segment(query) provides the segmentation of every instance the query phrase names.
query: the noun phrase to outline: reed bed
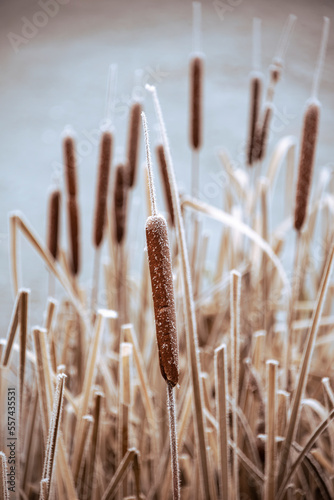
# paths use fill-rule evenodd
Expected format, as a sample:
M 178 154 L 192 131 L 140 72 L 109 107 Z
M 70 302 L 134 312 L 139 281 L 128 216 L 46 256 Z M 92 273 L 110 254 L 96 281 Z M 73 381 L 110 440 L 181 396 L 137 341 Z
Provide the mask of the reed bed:
M 325 19 L 311 97 L 307 103 L 300 138 L 282 137 L 269 147 L 273 103 L 296 17 L 289 15 L 270 67 L 267 88 L 260 67 L 260 20 L 254 22 L 249 124 L 244 169 L 235 170 L 226 149 L 220 148 L 218 157 L 229 180 L 223 191 L 223 209 L 198 199 L 199 171 L 193 172 L 192 187 L 180 196 L 176 177 L 177 153 L 171 150 L 157 89 L 147 85 L 147 99 L 133 100 L 129 112 L 128 140 L 123 162 L 115 162 L 112 146 L 118 132 L 117 128 L 102 131 L 92 229 L 95 260 L 93 265 L 94 291 L 82 288 L 80 269 L 92 263 L 82 262 L 81 222 L 74 135 L 67 129 L 63 137 L 64 179 L 50 189 L 45 217 L 47 228 L 45 243 L 21 212 L 10 213 L 11 274 L 15 300 L 7 334 L 0 344 L 0 401 L 2 418 L 0 422 L 0 498 L 94 500 L 121 499 L 279 499 L 334 499 L 334 393 L 333 350 L 334 328 L 332 268 L 334 257 L 332 223 L 334 214 L 328 166 L 317 176 L 311 175 L 317 166 L 316 150 L 321 129 L 319 94 L 330 20 Z M 193 51 L 190 63 L 189 123 L 192 166 L 199 167 L 199 150 L 203 148 L 204 82 L 203 55 L 200 50 L 200 4 L 194 3 Z M 29 325 L 34 304 L 18 270 L 28 264 L 18 247 L 22 235 L 37 253 L 49 273 L 49 292 L 39 325 Z M 141 197 L 146 223 L 141 229 L 147 246 L 139 255 L 133 253 L 133 190 Z M 277 227 L 270 227 L 276 178 L 286 169 L 283 215 Z M 297 234 L 297 242 L 292 277 L 281 256 Z M 151 157 L 148 125 L 159 124 L 159 140 L 154 144 L 157 166 Z M 13 457 L 8 439 L 9 417 L 15 422 L 15 476 L 12 480 Z M 108 87 L 108 118 L 112 115 L 116 69 L 112 66 Z M 61 211 L 67 215 L 67 241 L 60 240 Z M 133 278 L 133 259 L 143 262 L 140 280 Z M 100 302 L 98 276 L 103 275 L 106 303 Z M 317 260 L 310 261 L 320 234 L 323 243 Z M 158 211 L 164 206 L 154 188 L 161 182 L 166 218 Z M 8 402 L 10 391 L 16 391 L 16 412 Z M 147 118 L 143 109 L 153 101 L 155 113 Z M 206 221 L 217 224 L 214 234 L 207 234 Z M 214 262 L 207 257 L 208 246 L 217 249 Z M 146 150 L 145 170 L 140 169 L 140 152 Z M 144 190 L 136 182 L 143 173 Z M 300 160 L 294 161 L 297 145 Z M 160 178 L 152 173 L 160 169 Z

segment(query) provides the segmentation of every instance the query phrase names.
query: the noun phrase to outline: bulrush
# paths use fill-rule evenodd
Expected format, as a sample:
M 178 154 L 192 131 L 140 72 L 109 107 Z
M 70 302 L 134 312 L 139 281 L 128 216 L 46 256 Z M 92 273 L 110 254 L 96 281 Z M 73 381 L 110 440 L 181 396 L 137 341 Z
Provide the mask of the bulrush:
M 123 164 L 118 164 L 116 168 L 115 174 L 114 193 L 114 210 L 115 232 L 115 237 L 118 244 L 122 243 L 124 239 L 126 228 L 127 195 L 127 188 L 128 184 L 127 177 L 127 167 Z
M 107 200 L 110 172 L 113 137 L 110 131 L 104 131 L 101 136 L 97 186 L 96 190 L 95 211 L 94 217 L 93 240 L 94 245 L 97 249 L 99 247 L 103 239 L 106 218 Z
M 305 221 L 310 189 L 315 157 L 319 126 L 320 112 L 320 104 L 318 100 L 311 98 L 307 104 L 304 116 L 299 160 L 297 185 L 296 192 L 296 198 L 294 220 L 294 226 L 297 231 L 300 231 Z
M 61 192 L 58 187 L 54 187 L 50 190 L 49 197 L 48 212 L 47 235 L 47 246 L 53 258 L 57 260 L 58 256 L 59 246 L 60 226 L 61 208 Z
M 315 157 L 319 130 L 320 108 L 320 103 L 317 97 L 319 84 L 321 76 L 327 43 L 329 30 L 329 19 L 325 17 L 324 20 L 321 45 L 318 58 L 317 65 L 314 75 L 312 93 L 311 98 L 307 101 L 304 116 L 300 149 L 297 186 L 296 191 L 296 198 L 294 222 L 295 229 L 299 232 L 302 228 L 306 215 Z
M 135 185 L 138 167 L 139 148 L 140 130 L 140 122 L 142 109 L 142 105 L 139 101 L 135 101 L 131 106 L 130 111 L 129 124 L 128 139 L 127 150 L 128 172 L 128 184 L 131 189 Z
M 203 56 L 199 55 L 194 55 L 190 61 L 190 141 L 191 147 L 195 150 L 200 150 L 202 143 L 202 120 L 203 122 L 202 113 L 203 115 L 202 106 L 203 80 L 204 66 Z
M 65 177 L 65 182 L 67 194 L 67 213 L 69 233 L 70 259 L 70 270 L 75 277 L 79 272 L 80 266 L 80 233 L 79 210 L 77 199 L 78 192 L 77 181 L 77 173 L 74 137 L 67 132 L 64 138 L 63 142 Z
M 255 162 L 257 158 L 257 142 L 258 122 L 260 115 L 263 81 L 263 76 L 259 69 L 260 67 L 260 39 L 261 21 L 258 19 L 253 19 L 253 70 L 250 74 L 250 98 L 249 121 L 247 145 L 247 154 L 246 159 L 248 166 L 252 166 Z
M 178 345 L 176 323 L 176 314 L 174 294 L 173 277 L 166 219 L 157 213 L 157 209 L 154 186 L 146 116 L 142 112 L 142 117 L 145 139 L 152 216 L 148 217 L 146 224 L 146 239 L 154 308 L 155 322 L 161 374 L 167 383 L 168 409 L 169 409 L 170 440 L 173 480 L 173 499 L 180 499 L 179 470 L 177 443 L 176 420 L 175 405 L 173 387 L 177 385 L 179 380 L 178 351 Z

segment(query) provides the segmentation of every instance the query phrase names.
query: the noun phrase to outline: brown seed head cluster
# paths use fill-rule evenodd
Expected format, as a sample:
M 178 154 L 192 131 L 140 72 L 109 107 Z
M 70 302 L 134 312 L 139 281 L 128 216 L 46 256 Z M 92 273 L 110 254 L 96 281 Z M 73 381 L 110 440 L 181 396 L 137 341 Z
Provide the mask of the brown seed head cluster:
M 156 331 L 159 355 L 160 367 L 161 373 L 164 379 L 173 386 L 177 385 L 179 377 L 178 360 L 178 348 L 176 322 L 176 316 L 174 294 L 171 259 L 168 236 L 167 224 L 165 219 L 160 215 L 156 215 L 148 218 L 146 224 L 146 236 L 148 257 L 151 280 L 154 307 Z

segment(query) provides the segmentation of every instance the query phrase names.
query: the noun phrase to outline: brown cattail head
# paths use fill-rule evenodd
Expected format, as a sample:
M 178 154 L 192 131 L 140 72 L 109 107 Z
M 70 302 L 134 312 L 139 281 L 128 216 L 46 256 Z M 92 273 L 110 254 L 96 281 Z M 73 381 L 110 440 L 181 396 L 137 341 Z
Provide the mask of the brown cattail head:
M 48 208 L 47 237 L 47 246 L 52 256 L 56 260 L 58 256 L 58 247 L 60 231 L 60 217 L 61 213 L 60 209 L 61 201 L 61 192 L 59 188 L 56 187 L 51 189 L 49 196 Z
M 74 138 L 70 135 L 66 135 L 63 141 L 64 164 L 65 168 L 65 178 L 67 193 L 68 197 L 75 197 L 77 194 L 77 180 L 75 146 Z
M 77 275 L 79 271 L 80 267 L 80 246 L 79 235 L 80 231 L 79 220 L 79 208 L 75 198 L 71 197 L 67 201 L 67 205 L 69 225 L 69 233 L 70 255 L 70 268 L 73 274 L 73 275 Z
M 115 234 L 116 240 L 118 244 L 122 243 L 125 234 L 126 226 L 127 197 L 128 181 L 127 173 L 129 172 L 124 164 L 119 164 L 116 168 L 115 176 L 114 193 L 114 212 L 115 230 Z
M 161 373 L 164 379 L 173 386 L 177 385 L 179 377 L 178 360 L 178 346 L 176 324 L 176 317 L 173 282 L 171 259 L 168 236 L 167 224 L 165 219 L 160 215 L 156 215 L 148 218 L 146 224 L 146 237 L 148 257 L 151 280 L 155 317 L 155 322 Z
M 249 127 L 248 135 L 247 152 L 247 162 L 248 166 L 252 166 L 255 160 L 256 142 L 256 136 L 259 116 L 261 105 L 262 81 L 262 76 L 260 72 L 253 71 L 250 76 L 250 104 Z
M 156 146 L 156 151 L 157 159 L 161 174 L 164 192 L 166 205 L 169 213 L 171 225 L 174 226 L 174 215 L 172 198 L 171 187 L 169 181 L 167 169 L 167 165 L 165 156 L 164 147 L 161 143 Z
M 112 142 L 113 138 L 111 132 L 104 131 L 101 138 L 99 164 L 98 173 L 98 180 L 96 192 L 95 217 L 94 220 L 93 241 L 95 246 L 99 247 L 102 242 L 105 224 L 107 201 L 109 179 L 112 150 Z
M 302 136 L 300 151 L 297 183 L 295 211 L 294 226 L 297 231 L 300 231 L 305 220 L 308 201 L 311 182 L 314 163 L 318 136 L 320 113 L 320 102 L 314 98 L 308 101 L 304 117 Z
M 275 57 L 272 64 L 269 67 L 270 78 L 270 82 L 275 85 L 278 83 L 281 77 L 282 72 L 283 68 L 283 62 L 280 58 L 276 57 Z
M 140 102 L 134 102 L 131 107 L 130 111 L 128 139 L 127 153 L 128 167 L 129 174 L 128 175 L 128 182 L 130 188 L 134 186 L 136 180 L 137 170 L 139 151 L 139 144 L 141 124 L 141 118 L 142 106 Z
M 203 85 L 204 63 L 202 56 L 196 56 L 190 59 L 190 141 L 191 147 L 195 150 L 201 149 L 202 143 L 202 124 L 203 118 L 202 103 Z
M 271 103 L 267 102 L 264 107 L 263 114 L 263 119 L 261 123 L 261 126 L 257 127 L 256 132 L 256 143 L 254 149 L 254 159 L 261 161 L 263 160 L 265 156 L 270 126 L 272 116 L 273 112 L 273 107 Z

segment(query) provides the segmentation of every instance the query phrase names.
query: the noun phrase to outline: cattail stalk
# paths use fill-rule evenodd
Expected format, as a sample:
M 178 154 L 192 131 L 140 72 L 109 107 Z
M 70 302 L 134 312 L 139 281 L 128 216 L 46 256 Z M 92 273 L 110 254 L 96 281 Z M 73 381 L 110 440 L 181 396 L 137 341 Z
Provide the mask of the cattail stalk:
M 115 494 L 123 479 L 130 464 L 134 459 L 134 457 L 137 451 L 135 448 L 130 448 L 127 452 L 117 469 L 102 497 L 102 500 L 110 500 L 114 498 Z
M 266 444 L 265 467 L 265 494 L 264 496 L 265 500 L 274 500 L 276 488 L 275 481 L 276 446 L 276 420 L 277 376 L 277 372 L 278 362 L 274 360 L 269 360 L 266 362 L 267 368 L 267 397 L 266 420 Z
M 227 403 L 228 395 L 227 357 L 226 354 L 226 345 L 223 344 L 215 350 L 215 381 L 216 401 L 218 430 L 219 452 L 219 482 L 221 498 L 223 500 L 228 500 L 230 487 L 229 445 L 228 447 L 229 438 L 228 409 Z
M 152 428 L 153 436 L 153 446 L 155 455 L 157 456 L 158 446 L 158 434 L 156 424 L 156 416 L 154 407 L 151 396 L 150 384 L 149 383 L 147 373 L 145 369 L 145 364 L 142 357 L 138 343 L 137 337 L 132 324 L 127 324 L 122 326 L 125 342 L 132 342 L 134 360 L 140 382 L 139 388 L 142 393 L 143 402 L 146 408 L 148 420 Z
M 17 252 L 17 221 L 16 217 L 11 214 L 9 218 L 9 222 L 10 244 L 11 266 L 11 271 L 12 283 L 15 296 L 17 295 L 19 286 L 18 283 L 19 279 L 18 278 Z
M 20 320 L 20 355 L 19 376 L 20 398 L 19 403 L 19 407 L 22 419 L 23 415 L 23 397 L 24 389 L 25 373 L 26 357 L 27 341 L 28 319 L 28 299 L 30 290 L 23 289 L 20 302 L 20 314 L 19 312 Z
M 201 386 L 199 377 L 200 369 L 200 365 L 198 353 L 198 343 L 193 295 L 190 277 L 190 269 L 186 245 L 185 235 L 179 197 L 169 145 L 167 134 L 156 90 L 154 86 L 145 86 L 152 93 L 155 109 L 160 126 L 163 143 L 165 150 L 168 172 L 173 198 L 173 206 L 176 222 L 178 241 L 181 257 L 184 290 L 185 294 L 184 308 L 186 323 L 187 346 L 190 360 L 190 371 L 194 396 L 194 416 L 198 440 L 198 445 L 201 467 L 201 473 L 205 496 L 206 498 L 210 498 L 210 487 L 208 461 L 204 421 Z
M 277 495 L 277 500 L 283 500 L 285 491 L 288 487 L 289 482 L 295 473 L 297 469 L 302 462 L 304 458 L 310 451 L 318 439 L 327 428 L 330 424 L 334 417 L 334 409 L 328 415 L 319 425 L 314 431 L 300 452 L 297 458 L 293 463 L 289 469 L 289 472 L 286 477 L 284 481 L 281 485 Z
M 233 461 L 233 476 L 234 494 L 236 500 L 239 498 L 239 479 L 238 456 L 236 450 L 238 443 L 238 424 L 237 415 L 238 399 L 239 377 L 240 336 L 240 295 L 241 277 L 240 273 L 235 270 L 231 272 L 231 281 L 230 287 L 231 291 L 230 295 L 231 307 L 231 352 L 232 358 L 231 369 L 232 385 L 233 405 L 232 422 L 234 447 L 232 451 Z
M 12 314 L 8 330 L 5 348 L 2 357 L 2 364 L 5 368 L 8 365 L 15 337 L 19 321 L 20 308 L 21 304 L 21 300 L 24 289 L 20 289 L 17 294 L 16 297 Z
M 59 267 L 57 267 L 48 250 L 43 245 L 40 239 L 30 226 L 26 219 L 24 218 L 23 214 L 16 212 L 11 215 L 11 218 L 16 220 L 15 226 L 20 230 L 44 261 L 50 271 L 54 274 L 68 295 L 72 303 L 79 315 L 87 330 L 91 329 L 87 319 L 87 313 L 77 296 L 76 292 L 73 285 Z M 16 257 L 12 263 L 16 262 Z
M 51 364 L 53 372 L 56 373 L 57 369 L 56 348 L 52 330 L 52 323 L 56 308 L 58 304 L 55 300 L 49 297 L 47 301 L 47 306 L 44 324 L 43 326 L 47 331 L 48 338 L 49 342 L 50 356 Z
M 119 409 L 119 463 L 121 461 L 126 452 L 129 447 L 129 429 L 130 411 L 132 403 L 132 366 L 133 348 L 132 343 L 122 342 L 120 346 L 120 386 Z M 125 481 L 123 487 L 123 497 L 127 497 L 127 486 Z
M 168 405 L 170 424 L 170 437 L 171 459 L 173 482 L 173 500 L 178 500 L 180 496 L 178 455 L 175 410 L 175 403 L 173 391 L 173 387 L 178 384 L 179 379 L 178 358 L 178 346 L 176 324 L 176 316 L 172 269 L 167 224 L 163 217 L 157 214 L 157 209 L 154 186 L 146 116 L 142 112 L 142 117 L 145 139 L 147 163 L 152 211 L 152 216 L 147 219 L 146 226 L 146 240 L 152 290 L 160 367 L 161 374 L 167 383 Z
M 79 437 L 82 432 L 82 417 L 87 413 L 91 390 L 94 379 L 94 375 L 96 368 L 96 363 L 99 346 L 103 330 L 105 317 L 104 311 L 98 311 L 97 317 L 94 329 L 94 334 L 90 348 L 82 391 L 82 399 L 77 419 L 77 423 L 73 443 L 74 441 L 74 446 L 72 462 L 72 470 L 76 471 L 78 467 L 79 458 Z
M 284 444 L 279 462 L 280 464 L 278 476 L 278 484 L 281 484 L 285 473 L 291 445 L 295 437 L 300 415 L 300 405 L 304 392 L 307 380 L 307 376 L 310 368 L 310 362 L 314 347 L 320 319 L 326 295 L 334 257 L 334 246 L 333 244 L 331 250 L 327 259 L 315 307 L 312 318 L 312 323 L 308 333 L 302 359 L 297 381 L 297 385 L 295 390 Z
M 94 403 L 93 417 L 94 421 L 93 426 L 91 443 L 89 451 L 89 460 L 88 469 L 85 481 L 87 490 L 87 498 L 92 498 L 90 499 L 95 500 L 96 496 L 95 474 L 97 463 L 97 459 L 99 451 L 99 439 L 101 427 L 102 408 L 102 404 L 104 399 L 104 394 L 101 392 L 95 392 Z
M 62 374 L 57 376 L 57 383 L 53 405 L 52 417 L 50 423 L 47 447 L 46 451 L 44 464 L 43 479 L 48 479 L 48 484 L 46 500 L 51 497 L 52 483 L 55 459 L 57 452 L 63 406 L 64 390 L 66 375 Z
M 3 500 L 9 500 L 9 495 L 7 477 L 8 470 L 7 461 L 6 455 L 1 451 L 0 452 L 0 476 L 1 480 L 0 489 L 0 494 L 1 492 L 0 498 Z
M 37 375 L 39 396 L 41 403 L 42 424 L 44 420 L 45 436 L 47 436 L 47 431 L 51 418 L 51 414 L 53 402 L 53 395 L 54 391 L 52 382 L 51 369 L 46 342 L 46 330 L 38 327 L 33 327 L 33 335 L 36 353 Z M 59 442 L 59 447 L 57 457 L 57 469 L 61 475 L 63 480 L 67 497 L 72 499 L 77 500 L 74 482 L 68 462 L 68 458 L 66 454 L 64 443 L 62 438 L 60 435 Z
M 90 415 L 84 415 L 81 420 L 80 427 L 80 433 L 78 437 L 77 456 L 76 467 L 73 471 L 73 476 L 75 484 L 78 489 L 79 483 L 79 475 L 83 468 L 83 464 L 85 459 L 87 449 L 90 438 L 90 432 L 92 428 L 93 424 L 93 417 Z

